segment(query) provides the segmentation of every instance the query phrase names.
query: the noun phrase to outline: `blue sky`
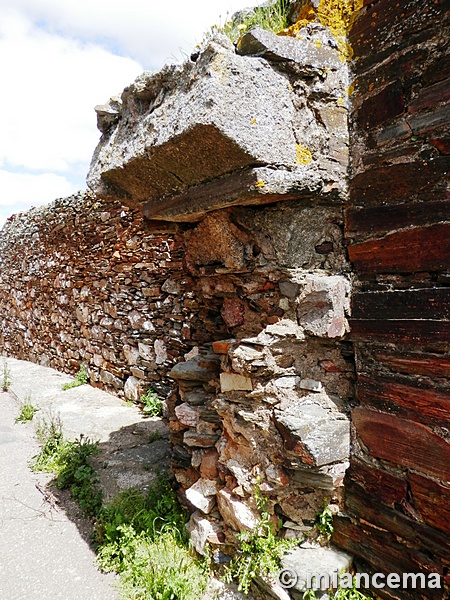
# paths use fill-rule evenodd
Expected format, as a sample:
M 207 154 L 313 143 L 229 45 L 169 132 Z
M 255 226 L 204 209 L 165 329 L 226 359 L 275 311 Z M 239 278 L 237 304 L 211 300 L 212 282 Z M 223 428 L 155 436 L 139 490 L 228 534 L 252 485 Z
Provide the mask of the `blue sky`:
M 96 128 L 95 105 L 104 103 L 112 96 L 119 93 L 144 70 L 159 70 L 164 63 L 180 62 L 188 56 L 205 31 L 214 23 L 222 23 L 235 11 L 258 3 L 250 0 L 175 0 L 168 2 L 149 0 L 0 0 L 0 76 L 2 84 L 0 101 L 0 227 L 11 214 L 43 204 L 85 188 L 85 178 L 90 160 L 100 135 Z

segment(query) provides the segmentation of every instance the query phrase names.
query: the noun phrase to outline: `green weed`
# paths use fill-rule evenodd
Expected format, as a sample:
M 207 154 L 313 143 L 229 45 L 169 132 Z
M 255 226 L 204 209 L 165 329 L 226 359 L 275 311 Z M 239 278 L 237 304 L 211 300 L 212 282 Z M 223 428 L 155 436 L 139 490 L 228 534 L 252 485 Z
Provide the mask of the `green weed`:
M 4 360 L 3 363 L 1 374 L 1 383 L 2 391 L 7 392 L 12 382 L 11 381 L 11 372 L 9 368 L 8 364 L 6 360 Z
M 149 387 L 147 393 L 143 395 L 140 399 L 143 404 L 143 413 L 148 416 L 155 417 L 162 415 L 162 402 L 156 393 Z
M 290 0 L 276 0 L 273 4 L 265 6 L 256 7 L 250 10 L 238 13 L 236 18 L 227 19 L 223 25 L 215 25 L 211 26 L 210 30 L 204 34 L 202 42 L 197 47 L 200 52 L 214 36 L 219 33 L 224 34 L 235 43 L 240 36 L 255 27 L 260 27 L 267 30 L 278 32 L 284 29 L 288 26 L 287 16 L 290 3 Z
M 55 485 L 60 489 L 69 489 L 73 498 L 77 501 L 84 513 L 89 516 L 96 516 L 100 510 L 102 503 L 102 496 L 98 484 L 98 477 L 89 462 L 89 458 L 99 452 L 96 444 L 84 439 L 82 435 L 79 440 L 69 441 L 63 437 L 60 421 L 52 419 L 50 423 L 41 424 L 38 430 L 38 434 L 43 444 L 40 453 L 33 458 L 30 465 L 33 471 L 46 471 L 55 474 Z
M 87 371 L 85 366 L 81 365 L 73 381 L 63 384 L 62 390 L 65 390 L 80 386 L 88 383 L 89 379 Z
M 145 495 L 135 489 L 127 490 L 121 493 L 107 506 L 101 510 L 95 526 L 94 541 L 97 547 L 99 564 L 103 571 L 114 571 L 121 574 L 122 597 L 127 599 L 146 600 L 198 600 L 205 588 L 207 578 L 202 563 L 190 554 L 185 524 L 189 515 L 180 505 L 166 475 L 160 475 Z
M 333 600 L 372 600 L 372 597 L 364 594 L 358 590 L 355 586 L 355 581 L 353 581 L 353 588 L 347 588 L 339 587 L 333 596 Z
M 152 541 L 144 535 L 134 535 L 128 538 L 128 543 L 132 545 L 134 559 L 132 564 L 128 564 L 121 574 L 121 599 L 126 600 L 200 600 L 205 590 L 207 582 L 207 577 L 200 562 L 193 557 L 186 546 L 182 545 L 178 539 L 170 532 L 166 531 Z
M 15 419 L 16 423 L 22 422 L 23 423 L 31 421 L 38 409 L 31 403 L 31 399 L 27 396 L 21 406 L 19 414 Z
M 280 561 L 284 554 L 298 544 L 299 540 L 285 540 L 276 537 L 273 524 L 270 520 L 270 515 L 267 511 L 267 502 L 256 487 L 255 496 L 258 508 L 261 513 L 261 519 L 253 530 L 239 533 L 237 537 L 240 541 L 240 548 L 227 569 L 225 575 L 228 582 L 235 578 L 238 582 L 238 590 L 248 594 L 252 581 L 257 577 L 272 577 L 280 570 Z
M 328 539 L 330 539 L 333 532 L 333 514 L 329 506 L 325 500 L 325 505 L 323 511 L 316 515 L 316 519 L 315 524 L 318 531 Z
M 364 594 L 357 589 L 355 580 L 353 580 L 353 586 L 350 588 L 345 587 L 340 587 L 335 591 L 330 590 L 329 595 L 331 600 L 373 600 L 372 596 Z M 311 587 L 304 592 L 303 596 L 303 600 L 316 600 L 317 598 L 315 591 Z

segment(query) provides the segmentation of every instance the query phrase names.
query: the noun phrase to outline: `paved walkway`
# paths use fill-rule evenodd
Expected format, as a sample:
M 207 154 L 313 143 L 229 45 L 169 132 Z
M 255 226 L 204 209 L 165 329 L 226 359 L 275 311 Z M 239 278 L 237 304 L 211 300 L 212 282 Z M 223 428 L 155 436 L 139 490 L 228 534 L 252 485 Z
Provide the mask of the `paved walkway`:
M 61 420 L 65 437 L 75 439 L 81 434 L 99 443 L 100 454 L 96 459 L 102 487 L 107 500 L 115 495 L 121 490 L 135 485 L 144 489 L 154 477 L 155 471 L 168 465 L 167 427 L 159 418 L 145 419 L 137 407 L 128 405 L 116 397 L 87 385 L 63 391 L 61 385 L 73 379 L 50 368 L 23 361 L 7 358 L 7 365 L 11 375 L 11 384 L 8 393 L 0 393 L 0 600 L 114 600 L 118 598 L 114 576 L 100 573 L 95 566 L 95 555 L 88 545 L 89 528 L 71 501 L 53 505 L 46 486 L 51 476 L 33 473 L 28 466 L 30 459 L 39 452 L 39 446 L 35 438 L 35 422 L 57 417 Z M 15 423 L 22 402 L 27 399 L 39 409 L 31 423 Z M 5 358 L 0 357 L 0 379 Z
M 113 576 L 100 573 L 95 566 L 95 555 L 76 526 L 59 506 L 53 507 L 44 497 L 47 475 L 31 473 L 27 463 L 40 449 L 34 438 L 34 428 L 32 424 L 14 423 L 19 411 L 19 402 L 9 393 L 0 393 L 0 600 L 115 600 L 118 596 Z

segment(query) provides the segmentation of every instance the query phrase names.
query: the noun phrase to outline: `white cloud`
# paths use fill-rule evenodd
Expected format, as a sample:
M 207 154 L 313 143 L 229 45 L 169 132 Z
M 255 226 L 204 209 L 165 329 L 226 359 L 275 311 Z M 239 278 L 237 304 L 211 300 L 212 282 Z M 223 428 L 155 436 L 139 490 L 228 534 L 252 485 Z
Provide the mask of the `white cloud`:
M 257 4 L 251 0 L 173 0 L 165 3 L 157 0 L 57 0 L 15 0 L 15 6 L 25 10 L 27 14 L 46 23 L 48 27 L 82 39 L 101 40 L 109 43 L 118 51 L 134 58 L 143 64 L 146 69 L 160 68 L 165 61 L 172 62 L 191 52 L 194 45 L 201 40 L 203 33 L 214 23 L 223 22 L 236 11 L 246 6 Z
M 30 169 L 65 172 L 78 162 L 85 162 L 99 139 L 93 107 L 121 89 L 134 78 L 142 69 L 139 64 L 129 59 L 115 56 L 93 44 L 84 44 L 39 30 L 22 15 L 10 12 L 0 20 L 0 76 L 3 83 L 3 92 L 0 96 L 0 114 L 4 115 L 0 140 L 0 166 L 18 166 Z
M 0 228 L 8 216 L 13 212 L 19 212 L 23 210 L 27 210 L 32 206 L 37 206 L 46 204 L 59 197 L 66 197 L 77 191 L 78 187 L 76 183 L 68 181 L 65 177 L 51 173 L 46 173 L 35 175 L 28 173 L 14 173 L 3 170 L 0 170 Z
M 0 0 L 0 78 L 2 85 L 0 105 L 0 224 L 5 215 L 70 194 L 84 186 L 84 178 L 100 134 L 97 130 L 94 106 L 106 102 L 110 96 L 118 94 L 145 69 L 159 69 L 165 61 L 175 62 L 186 57 L 212 23 L 222 22 L 236 10 L 252 4 L 251 0 L 173 0 L 165 4 L 153 0 L 15 0 Z

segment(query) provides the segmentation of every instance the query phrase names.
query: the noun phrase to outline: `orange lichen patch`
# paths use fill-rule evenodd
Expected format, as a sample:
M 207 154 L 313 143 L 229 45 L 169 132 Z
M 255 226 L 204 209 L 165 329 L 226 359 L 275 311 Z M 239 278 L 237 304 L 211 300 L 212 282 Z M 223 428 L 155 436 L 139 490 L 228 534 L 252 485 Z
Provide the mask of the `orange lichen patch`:
M 297 157 L 295 162 L 298 164 L 302 165 L 306 165 L 312 162 L 313 158 L 312 159 L 312 154 L 310 150 L 300 144 L 296 144 L 296 153 Z
M 353 55 L 353 51 L 347 40 L 348 34 L 352 27 L 357 14 L 363 7 L 363 0 L 348 0 L 344 2 L 341 0 L 321 0 L 318 9 L 318 17 L 322 25 L 328 27 L 336 40 L 343 60 L 351 59 Z
M 311 3 L 302 8 L 298 16 L 296 23 L 289 27 L 279 32 L 279 35 L 289 36 L 293 37 L 297 37 L 300 30 L 310 23 L 317 21 L 317 16 L 314 8 Z
M 343 61 L 351 59 L 353 55 L 353 51 L 347 40 L 348 33 L 351 29 L 357 14 L 363 7 L 363 0 L 321 0 L 316 10 L 312 4 L 305 5 L 300 12 L 296 23 L 290 27 L 280 32 L 280 35 L 286 35 L 294 37 L 298 37 L 300 30 L 311 22 L 318 22 L 327 27 L 335 38 L 340 52 L 340 56 Z

